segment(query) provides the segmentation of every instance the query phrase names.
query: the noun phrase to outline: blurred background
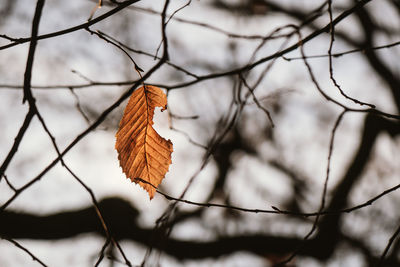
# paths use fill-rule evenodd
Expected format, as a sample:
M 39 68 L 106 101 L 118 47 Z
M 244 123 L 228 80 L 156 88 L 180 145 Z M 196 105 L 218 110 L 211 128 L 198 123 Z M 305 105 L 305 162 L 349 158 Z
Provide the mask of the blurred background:
M 29 253 L 48 266 L 275 266 L 400 266 L 399 224 L 400 140 L 399 110 L 400 106 L 400 2 L 395 0 L 349 1 L 196 0 L 186 1 L 133 1 L 117 12 L 87 27 L 38 41 L 32 72 L 32 90 L 36 105 L 61 152 L 81 134 L 85 135 L 62 157 L 66 167 L 59 162 L 31 183 L 58 155 L 38 116 L 33 118 L 8 166 L 3 168 L 29 108 L 28 103 L 22 104 L 24 79 L 29 43 L 18 38 L 30 37 L 36 1 L 26 0 L 2 0 L 0 5 L 0 161 L 3 165 L 0 180 L 0 266 L 41 266 Z M 138 87 L 139 76 L 127 52 L 146 76 L 145 83 L 160 86 L 168 95 L 168 111 L 156 111 L 154 127 L 160 135 L 173 142 L 172 165 L 159 188 L 167 197 L 157 193 L 151 202 L 146 192 L 126 178 L 119 165 L 115 144 L 115 135 L 127 101 L 125 93 Z M 56 32 L 86 23 L 93 12 L 94 20 L 124 4 L 105 0 L 97 10 L 98 1 L 83 0 L 61 1 L 45 1 L 39 27 L 39 35 Z M 163 56 L 166 41 L 170 58 L 157 69 L 153 69 Z M 95 208 L 101 212 L 110 234 L 107 238 Z M 166 5 L 165 41 L 162 34 L 163 10 Z M 329 214 L 306 216 L 324 210 Z M 210 207 L 207 203 L 217 204 L 222 207 Z

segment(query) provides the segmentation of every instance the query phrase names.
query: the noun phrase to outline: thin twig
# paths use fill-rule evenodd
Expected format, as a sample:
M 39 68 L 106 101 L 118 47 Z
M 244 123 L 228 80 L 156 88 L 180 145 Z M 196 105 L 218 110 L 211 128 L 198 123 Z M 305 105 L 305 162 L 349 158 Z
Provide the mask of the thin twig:
M 371 47 L 366 47 L 354 49 L 342 52 L 332 53 L 331 56 L 333 57 L 340 57 L 342 56 L 360 52 L 365 53 L 366 51 L 377 50 L 383 49 L 390 48 L 400 45 L 400 41 L 397 41 L 392 43 L 384 45 Z M 322 54 L 320 55 L 309 55 L 308 54 L 307 59 L 320 58 L 325 58 L 330 56 L 329 54 Z M 282 58 L 288 61 L 297 60 L 301 60 L 304 58 L 300 57 L 286 57 L 282 56 Z
M 142 68 L 139 67 L 135 61 L 129 54 L 125 49 L 115 42 L 112 41 L 107 38 L 99 31 L 93 31 L 88 28 L 85 29 L 88 31 L 88 32 L 97 36 L 101 39 L 111 44 L 116 47 L 126 55 L 134 65 L 134 69 L 139 73 L 139 77 L 140 75 L 141 77 L 140 72 L 143 72 Z
M 396 230 L 390 238 L 379 260 L 378 267 L 383 266 L 385 258 L 391 247 L 393 243 L 399 235 L 400 233 L 400 225 L 399 225 Z
M 42 262 L 42 261 L 26 248 L 13 239 L 0 236 L 0 238 L 1 238 L 10 242 L 20 249 L 27 253 L 32 259 L 33 260 L 39 263 L 41 266 L 46 267 L 48 266 Z
M 172 15 L 170 15 L 168 19 L 165 23 L 164 29 L 165 27 L 166 29 L 166 27 L 171 19 L 175 16 L 175 14 L 182 10 L 183 9 L 191 4 L 191 0 L 189 0 L 187 3 L 173 12 Z M 157 58 L 158 54 L 164 40 L 164 38 L 163 37 L 159 44 L 156 50 L 154 58 L 155 59 Z
M 102 248 L 99 253 L 99 257 L 94 266 L 97 267 L 98 267 L 104 258 L 105 254 L 105 250 L 106 250 L 110 243 L 110 238 L 108 237 L 103 245 Z
M 167 200 L 179 202 L 191 205 L 200 207 L 213 208 L 219 208 L 239 211 L 249 213 L 279 214 L 284 215 L 288 215 L 300 217 L 312 217 L 326 215 L 334 215 L 342 213 L 350 213 L 357 210 L 364 208 L 371 205 L 376 201 L 386 195 L 399 189 L 400 189 L 400 184 L 386 190 L 374 197 L 358 205 L 343 209 L 339 210 L 325 210 L 307 213 L 284 210 L 280 209 L 275 206 L 272 206 L 272 209 L 252 209 L 230 205 L 227 205 L 215 203 L 204 203 L 192 201 L 183 198 L 177 197 L 172 196 L 160 190 L 154 185 L 149 182 L 144 180 L 140 178 L 135 178 L 136 181 L 148 184 L 157 190 L 155 191 L 165 197 Z
M 169 114 L 172 118 L 180 120 L 195 120 L 199 118 L 199 115 L 185 116 L 175 114 L 171 112 L 169 113 L 171 114 Z
M 84 29 L 101 21 L 111 16 L 129 6 L 141 0 L 127 0 L 122 3 L 113 9 L 104 14 L 85 23 L 69 28 L 59 31 L 37 36 L 37 40 L 41 40 L 55 37 L 63 35 L 80 30 Z M 30 37 L 26 38 L 19 38 L 14 42 L 0 47 L 0 50 L 6 49 L 11 47 L 25 43 L 31 41 Z
M 269 111 L 264 107 L 261 105 L 254 93 L 254 89 L 253 89 L 249 86 L 247 82 L 244 78 L 243 75 L 239 74 L 239 76 L 241 80 L 245 86 L 249 91 L 252 96 L 254 102 L 257 106 L 259 108 L 267 115 L 269 121 L 270 121 L 272 129 L 275 126 L 271 115 Z
M 92 81 L 91 79 L 80 72 L 74 69 L 72 69 L 71 72 L 89 83 L 94 83 L 93 79 Z
M 263 35 L 259 35 L 255 34 L 253 35 L 243 34 L 239 34 L 225 30 L 208 23 L 200 22 L 193 21 L 177 17 L 175 17 L 171 18 L 175 21 L 183 23 L 197 26 L 225 35 L 230 38 L 240 39 L 255 40 L 269 40 L 282 38 L 288 36 L 288 34 L 284 34 L 271 36 L 271 34 Z M 130 9 L 136 10 L 142 12 L 149 13 L 147 14 L 161 15 L 161 13 L 152 9 L 135 6 L 132 6 Z
M 189 142 L 194 145 L 206 150 L 208 149 L 208 147 L 202 144 L 195 141 L 191 138 L 189 134 L 184 131 L 178 129 L 172 126 L 170 128 L 171 130 L 179 133 L 184 135 Z
M 335 38 L 335 28 L 332 22 L 333 21 L 332 6 L 332 0 L 328 0 L 328 10 L 331 28 L 330 26 L 330 34 L 331 38 L 330 39 L 330 43 L 328 51 L 329 61 L 329 70 L 330 78 L 335 87 L 338 89 L 341 94 L 341 95 L 357 104 L 361 105 L 361 106 L 365 105 L 370 107 L 374 109 L 375 105 L 363 102 L 347 95 L 342 89 L 340 85 L 339 85 L 334 77 L 333 70 L 332 50 Z
M 71 93 L 74 97 L 76 102 L 75 104 L 76 108 L 78 111 L 82 116 L 87 123 L 89 125 L 90 125 L 90 121 L 88 117 L 83 110 L 80 104 L 80 101 L 78 96 L 75 92 L 73 87 L 69 88 Z
M 108 34 L 107 34 L 102 31 L 97 31 L 97 32 L 111 40 L 124 48 L 130 51 L 135 53 L 144 55 L 152 58 L 161 59 L 160 57 L 150 53 L 140 50 L 132 48 L 118 40 Z M 195 74 L 173 63 L 169 60 L 168 59 L 165 63 L 173 68 L 186 74 L 194 78 L 198 78 L 198 75 Z

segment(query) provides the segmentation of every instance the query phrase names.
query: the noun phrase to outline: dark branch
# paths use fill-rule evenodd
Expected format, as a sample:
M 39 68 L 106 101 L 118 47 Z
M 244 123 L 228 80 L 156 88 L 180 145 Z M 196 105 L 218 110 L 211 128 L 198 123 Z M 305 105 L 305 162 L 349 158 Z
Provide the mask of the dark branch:
M 104 235 L 104 231 L 93 207 L 63 212 L 41 216 L 25 213 L 18 213 L 10 211 L 3 212 L 0 216 L 0 235 L 7 238 L 24 239 L 56 240 L 66 238 L 70 238 L 85 233 L 94 233 L 98 235 Z M 277 236 L 261 233 L 253 233 L 251 234 L 241 234 L 233 236 L 222 236 L 211 241 L 193 240 L 181 240 L 169 237 L 165 237 L 163 244 L 153 243 L 154 248 L 160 249 L 171 256 L 180 259 L 201 259 L 221 256 L 240 251 L 245 251 L 262 256 L 270 254 L 284 255 L 291 252 L 302 242 L 302 238 Z M 148 246 L 154 233 L 153 229 L 140 226 L 137 222 L 139 212 L 126 201 L 116 198 L 110 198 L 99 202 L 99 206 L 105 219 L 110 222 L 109 226 L 112 234 L 119 240 L 131 240 Z M 300 251 L 298 255 L 311 256 L 323 260 L 328 258 L 332 252 L 332 244 L 316 237 L 309 242 L 307 248 Z
M 70 28 L 55 32 L 47 34 L 37 36 L 37 40 L 39 40 L 51 38 L 70 33 L 76 31 L 84 29 L 101 21 L 109 17 L 122 10 L 130 5 L 139 1 L 141 0 L 127 0 L 108 12 L 102 15 L 87 22 Z M 0 47 L 0 50 L 6 49 L 11 47 L 31 41 L 31 38 L 19 38 L 14 42 Z

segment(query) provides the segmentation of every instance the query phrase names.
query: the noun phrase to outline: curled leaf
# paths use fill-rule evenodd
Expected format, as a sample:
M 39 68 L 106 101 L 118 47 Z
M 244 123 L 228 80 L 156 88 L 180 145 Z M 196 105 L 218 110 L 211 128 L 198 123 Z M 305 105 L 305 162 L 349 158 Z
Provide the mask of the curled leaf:
M 116 143 L 115 147 L 118 152 L 118 158 L 123 171 L 130 180 L 137 183 L 147 191 L 151 199 L 153 198 L 157 187 L 161 182 L 169 168 L 171 161 L 171 154 L 173 150 L 172 142 L 163 138 L 152 128 L 153 122 L 154 111 L 156 107 L 162 107 L 162 111 L 166 109 L 167 105 L 167 98 L 163 91 L 157 87 L 148 85 L 144 85 L 133 92 L 125 109 L 124 114 L 120 122 L 119 128 L 116 134 Z

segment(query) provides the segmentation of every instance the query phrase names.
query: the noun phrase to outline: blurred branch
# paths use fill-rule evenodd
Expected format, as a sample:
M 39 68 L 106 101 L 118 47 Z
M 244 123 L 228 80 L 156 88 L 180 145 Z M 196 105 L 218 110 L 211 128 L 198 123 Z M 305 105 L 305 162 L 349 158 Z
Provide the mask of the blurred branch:
M 263 0 L 253 1 L 255 0 L 242 1 L 237 3 L 229 4 L 220 0 L 215 0 L 214 6 L 220 9 L 236 12 L 240 14 L 250 15 L 261 14 L 267 14 L 270 12 L 274 12 L 287 15 L 301 21 L 301 26 L 306 25 L 313 21 L 319 17 L 323 14 L 323 10 L 327 4 L 327 1 L 325 1 L 310 12 L 305 11 L 298 8 L 287 8 L 283 5 L 277 4 L 273 1 Z
M 186 24 L 192 25 L 204 28 L 208 30 L 223 34 L 230 38 L 240 39 L 255 40 L 269 40 L 282 38 L 288 36 L 288 34 L 274 35 L 269 34 L 265 35 L 251 34 L 253 35 L 245 34 L 240 34 L 223 29 L 208 23 L 194 21 L 174 16 L 170 15 L 172 16 L 167 16 L 169 21 L 171 20 Z M 161 15 L 161 12 L 156 11 L 150 8 L 145 8 L 137 6 L 133 6 L 128 8 L 128 9 L 159 16 Z
M 399 123 L 391 121 L 381 117 L 375 116 L 370 114 L 366 118 L 360 144 L 359 145 L 358 150 L 347 171 L 334 190 L 332 194 L 332 197 L 327 209 L 330 210 L 342 210 L 346 205 L 351 192 L 352 192 L 354 185 L 362 176 L 361 175 L 369 159 L 373 147 L 379 134 L 383 132 L 389 133 L 389 134 L 394 136 L 400 134 L 400 130 Z M 337 236 L 339 229 L 338 225 L 341 217 L 340 214 L 334 214 L 330 216 L 327 216 L 321 221 L 319 229 L 320 229 L 320 238 L 324 240 L 324 242 L 338 242 Z M 392 190 L 397 190 L 399 186 L 395 186 Z M 362 208 L 364 205 L 360 205 L 356 208 Z M 349 211 L 353 211 L 355 209 L 349 209 Z M 389 193 L 388 189 L 385 194 Z M 374 202 L 377 198 L 373 198 Z M 378 196 L 381 197 L 383 193 Z
M 323 189 L 321 196 L 320 206 L 318 211 L 318 215 L 316 216 L 312 226 L 309 232 L 304 236 L 303 241 L 291 254 L 291 255 L 284 260 L 279 262 L 278 266 L 283 266 L 293 260 L 296 255 L 307 246 L 311 236 L 316 231 L 321 215 L 320 213 L 324 210 L 326 201 L 326 196 L 328 187 L 328 183 L 330 175 L 331 161 L 334 145 L 334 141 L 336 133 L 342 119 L 346 112 L 344 109 L 340 114 L 336 120 L 333 128 L 331 132 L 331 136 L 329 146 L 326 173 Z
M 85 233 L 94 233 L 104 236 L 104 232 L 93 207 L 69 211 L 41 216 L 26 213 L 19 213 L 7 211 L 0 215 L 0 234 L 8 238 L 16 238 L 50 240 L 68 238 Z M 211 241 L 193 240 L 181 240 L 169 237 L 165 237 L 163 244 L 157 243 L 151 244 L 156 248 L 178 259 L 202 259 L 212 257 L 218 257 L 238 251 L 245 251 L 264 256 L 269 253 L 284 255 L 291 252 L 303 241 L 297 238 L 275 236 L 263 233 L 251 233 L 228 236 L 223 236 Z M 145 245 L 149 245 L 151 237 L 154 233 L 152 229 L 142 227 L 136 221 L 139 212 L 126 201 L 116 198 L 110 198 L 99 201 L 99 206 L 103 213 L 106 220 L 110 222 L 110 230 L 118 240 L 131 240 Z M 332 242 L 322 243 L 321 239 L 315 238 L 309 241 L 309 246 L 305 249 L 300 251 L 299 254 L 314 257 L 322 260 L 330 257 Z
M 393 243 L 398 237 L 400 233 L 400 225 L 399 225 L 396 230 L 390 238 L 384 250 L 381 255 L 379 262 L 378 267 L 383 266 L 384 262 L 385 262 L 385 258 L 387 254 Z
M 383 80 L 389 87 L 393 97 L 393 99 L 397 107 L 398 112 L 400 112 L 400 80 L 383 61 L 377 55 L 375 50 L 365 50 L 365 55 L 372 68 L 380 75 Z M 360 8 L 355 13 L 361 24 L 364 35 L 364 42 L 360 46 L 369 47 L 373 47 L 374 39 L 376 35 L 376 29 L 373 27 L 375 26 L 372 20 L 368 11 L 364 8 Z
M 11 15 L 16 5 L 16 1 L 14 0 L 4 0 L 5 4 L 0 10 L 0 26 L 7 18 L 7 17 Z M 1 37 L 5 37 L 5 35 L 0 35 Z
M 249 92 L 252 96 L 254 102 L 257 106 L 260 109 L 265 113 L 270 123 L 272 128 L 274 127 L 274 124 L 270 111 L 266 109 L 266 108 L 261 105 L 256 96 L 254 93 L 254 90 L 255 88 L 250 87 L 247 82 L 245 78 L 244 78 L 242 74 L 239 74 L 239 76 L 244 85 L 248 90 Z
M 83 110 L 80 103 L 79 97 L 76 93 L 73 88 L 69 88 L 71 93 L 74 97 L 76 102 L 75 106 L 78 111 L 82 116 L 87 123 L 89 126 L 90 124 L 90 120 Z

